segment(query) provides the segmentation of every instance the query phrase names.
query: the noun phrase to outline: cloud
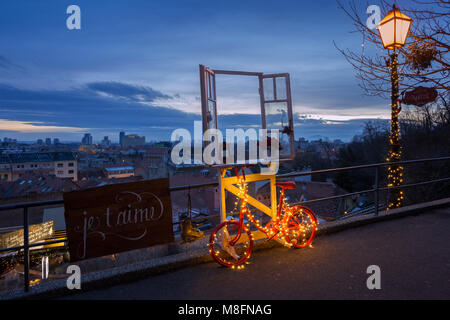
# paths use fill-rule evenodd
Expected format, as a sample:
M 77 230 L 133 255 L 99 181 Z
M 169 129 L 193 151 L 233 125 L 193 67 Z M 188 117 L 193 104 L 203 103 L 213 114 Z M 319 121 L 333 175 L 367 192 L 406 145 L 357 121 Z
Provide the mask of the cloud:
M 93 82 L 86 85 L 87 88 L 96 92 L 102 95 L 125 99 L 130 101 L 139 102 L 145 102 L 150 103 L 158 99 L 170 99 L 170 96 L 162 93 L 149 87 L 137 85 L 128 84 L 119 82 L 110 81 L 108 82 Z
M 6 131 L 28 133 L 44 133 L 53 132 L 57 133 L 62 132 L 79 132 L 86 131 L 86 128 L 67 127 L 61 126 L 56 126 L 46 125 L 42 122 L 34 121 L 36 122 L 26 122 L 0 119 L 0 125 L 1 131 Z
M 123 131 L 145 135 L 148 141 L 155 140 L 169 140 L 173 129 L 182 128 L 193 131 L 194 121 L 200 121 L 202 116 L 198 113 L 181 111 L 179 105 L 171 106 L 169 95 L 147 87 L 131 85 L 117 82 L 93 82 L 66 90 L 27 90 L 0 84 L 0 120 L 0 132 L 9 133 L 28 133 L 27 139 L 34 140 L 37 134 L 45 132 L 49 133 L 53 132 L 63 139 L 81 140 L 81 132 L 89 132 L 93 134 L 95 142 L 101 140 L 104 135 L 109 135 L 113 141 L 117 141 L 119 131 Z M 316 116 L 307 114 L 294 113 L 295 138 L 304 137 L 308 139 L 323 138 L 350 140 L 353 136 L 361 131 L 367 119 L 359 116 L 355 119 L 351 117 Z M 218 119 L 220 129 L 235 128 L 261 128 L 261 114 L 249 114 L 247 109 L 242 109 L 240 113 L 221 114 Z M 190 101 L 181 96 L 173 99 L 174 103 Z M 198 110 L 201 104 L 195 99 L 190 103 L 197 103 Z M 156 105 L 166 99 L 163 106 Z
M 148 87 L 135 87 L 124 84 L 116 84 L 112 86 L 104 85 L 105 86 L 87 84 L 79 87 L 65 90 L 28 90 L 16 88 L 8 85 L 0 84 L 0 119 L 12 121 L 17 121 L 16 126 L 20 123 L 25 123 L 37 125 L 51 127 L 67 127 L 67 137 L 76 137 L 77 132 L 70 128 L 89 128 L 90 132 L 102 138 L 105 133 L 111 133 L 123 131 L 147 135 L 149 140 L 154 139 L 169 139 L 171 131 L 167 127 L 177 128 L 190 126 L 194 120 L 200 120 L 200 115 L 185 112 L 168 107 L 152 106 L 142 103 L 133 98 L 116 99 L 116 96 L 131 97 L 136 94 L 147 93 L 146 101 L 167 96 Z M 90 88 L 98 88 L 110 93 L 106 95 L 100 95 Z M 8 128 L 19 128 L 28 130 L 30 127 L 17 126 Z M 0 127 L 0 131 L 8 131 L 4 128 Z M 113 136 L 113 140 L 117 139 Z
M 21 66 L 12 62 L 4 56 L 0 55 L 0 68 L 9 70 L 12 69 L 18 69 L 23 70 L 25 69 Z

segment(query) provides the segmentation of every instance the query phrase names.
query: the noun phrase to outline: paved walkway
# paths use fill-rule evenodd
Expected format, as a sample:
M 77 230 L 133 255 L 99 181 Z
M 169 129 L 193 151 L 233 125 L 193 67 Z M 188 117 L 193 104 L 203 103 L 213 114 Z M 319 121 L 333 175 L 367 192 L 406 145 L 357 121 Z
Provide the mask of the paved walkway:
M 279 248 L 257 252 L 252 256 L 250 265 L 239 271 L 220 267 L 214 263 L 200 265 L 101 290 L 85 292 L 66 297 L 68 299 L 418 299 L 450 299 L 450 208 L 444 208 L 427 213 L 369 225 L 318 238 L 315 242 L 314 247 L 300 250 Z M 378 265 L 381 269 L 381 290 L 368 290 L 366 286 L 367 275 L 366 270 L 369 265 Z

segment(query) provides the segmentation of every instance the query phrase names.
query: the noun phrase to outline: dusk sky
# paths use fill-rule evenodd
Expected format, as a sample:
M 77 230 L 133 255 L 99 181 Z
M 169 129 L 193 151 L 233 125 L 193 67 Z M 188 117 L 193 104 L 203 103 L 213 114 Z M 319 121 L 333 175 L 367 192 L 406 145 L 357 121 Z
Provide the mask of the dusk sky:
M 388 100 L 364 96 L 355 78 L 353 70 L 332 44 L 334 40 L 343 49 L 362 50 L 362 35 L 348 32 L 352 30 L 351 22 L 333 0 L 305 1 L 294 0 L 260 1 L 158 1 L 154 0 L 130 1 L 71 0 L 37 1 L 2 1 L 0 15 L 0 135 L 27 141 L 49 137 L 57 137 L 64 141 L 80 141 L 83 134 L 90 132 L 98 142 L 106 135 L 117 143 L 119 131 L 146 135 L 147 141 L 164 139 L 168 140 L 172 131 L 177 128 L 192 129 L 194 120 L 200 120 L 199 81 L 198 64 L 204 64 L 212 68 L 273 73 L 290 72 L 295 122 L 295 137 L 342 139 L 347 141 L 360 132 L 366 119 L 389 118 Z M 260 122 L 256 78 L 217 77 L 218 108 L 223 116 L 218 119 L 220 123 L 230 125 L 237 121 Z M 66 9 L 71 3 L 81 7 L 81 30 L 68 30 L 66 26 Z M 368 4 L 361 0 L 360 14 L 365 18 Z

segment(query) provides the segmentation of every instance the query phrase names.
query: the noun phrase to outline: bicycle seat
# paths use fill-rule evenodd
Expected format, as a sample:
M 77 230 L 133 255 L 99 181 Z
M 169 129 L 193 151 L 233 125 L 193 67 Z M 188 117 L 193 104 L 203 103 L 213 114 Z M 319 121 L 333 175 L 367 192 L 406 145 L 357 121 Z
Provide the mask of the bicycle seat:
M 294 189 L 296 187 L 296 183 L 292 181 L 288 181 L 286 182 L 276 182 L 276 186 L 280 187 L 284 189 Z

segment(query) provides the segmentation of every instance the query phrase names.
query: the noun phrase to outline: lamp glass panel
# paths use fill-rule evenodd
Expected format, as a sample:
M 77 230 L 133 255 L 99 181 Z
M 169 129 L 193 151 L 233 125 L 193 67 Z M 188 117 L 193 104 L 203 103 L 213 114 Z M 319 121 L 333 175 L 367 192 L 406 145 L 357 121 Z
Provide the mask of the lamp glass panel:
M 394 19 L 393 19 L 379 26 L 379 30 L 382 41 L 384 46 L 386 47 L 393 44 L 394 42 Z
M 399 19 L 397 20 L 396 33 L 396 40 L 397 44 L 404 45 L 408 32 L 411 22 L 406 20 Z

